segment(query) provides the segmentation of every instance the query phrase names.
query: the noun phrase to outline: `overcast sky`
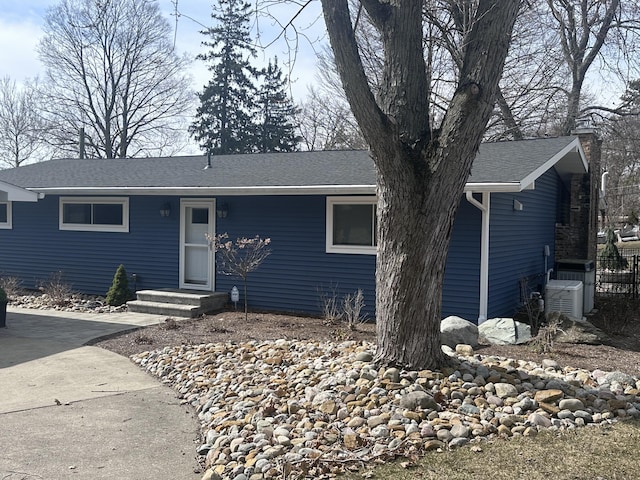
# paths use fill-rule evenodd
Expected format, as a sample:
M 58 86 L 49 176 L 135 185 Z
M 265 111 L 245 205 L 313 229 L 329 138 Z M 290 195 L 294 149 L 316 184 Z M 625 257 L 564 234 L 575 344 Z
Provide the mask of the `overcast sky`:
M 8 76 L 19 82 L 43 74 L 42 68 L 37 56 L 36 47 L 42 35 L 43 18 L 48 8 L 59 3 L 55 0 L 0 0 L 0 77 Z M 301 36 L 297 53 L 289 50 L 287 42 L 281 39 L 277 41 L 264 53 L 260 53 L 258 61 L 266 63 L 269 58 L 277 57 L 284 72 L 288 73 L 286 62 L 295 54 L 295 64 L 291 73 L 293 97 L 297 102 L 306 95 L 308 85 L 314 81 L 316 60 L 314 50 L 320 47 L 320 43 L 324 41 L 324 26 L 319 14 L 319 2 L 312 2 L 307 11 L 296 19 L 296 26 L 307 35 L 307 39 Z M 176 45 L 178 51 L 188 53 L 193 59 L 201 50 L 201 43 L 205 38 L 200 32 L 204 25 L 211 26 L 212 2 L 207 0 L 160 0 L 159 4 L 173 28 L 176 28 L 175 2 L 180 14 L 177 18 Z M 258 21 L 261 32 L 260 42 L 264 45 L 270 43 L 278 37 L 282 29 L 266 18 L 262 18 Z M 200 91 L 209 78 L 209 74 L 203 62 L 194 60 L 192 67 L 192 73 L 194 77 L 194 89 Z M 280 22 L 286 23 L 296 14 L 294 6 L 279 6 L 274 14 Z

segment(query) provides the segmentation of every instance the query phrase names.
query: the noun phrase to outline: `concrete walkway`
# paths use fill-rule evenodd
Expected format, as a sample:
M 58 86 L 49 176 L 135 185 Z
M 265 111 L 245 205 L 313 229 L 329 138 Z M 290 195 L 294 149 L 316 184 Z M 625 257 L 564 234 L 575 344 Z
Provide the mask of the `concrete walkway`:
M 195 453 L 199 424 L 191 409 L 180 404 L 173 391 L 142 371 L 126 358 L 97 347 L 83 346 L 88 340 L 117 332 L 159 323 L 166 317 L 135 313 L 101 314 L 45 311 L 9 308 L 6 328 L 0 328 L 0 478 L 9 480 L 60 479 L 197 479 Z

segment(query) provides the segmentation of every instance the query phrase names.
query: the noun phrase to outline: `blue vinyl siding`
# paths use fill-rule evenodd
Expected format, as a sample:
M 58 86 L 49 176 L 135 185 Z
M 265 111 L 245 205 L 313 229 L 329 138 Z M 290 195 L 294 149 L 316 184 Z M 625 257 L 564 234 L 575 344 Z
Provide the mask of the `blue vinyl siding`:
M 124 264 L 129 275 L 137 274 L 137 289 L 179 287 L 179 261 L 180 199 L 190 197 L 129 196 L 129 233 L 104 232 L 60 231 L 58 227 L 59 196 L 49 195 L 35 203 L 13 202 L 13 229 L 0 229 L 0 275 L 18 276 L 27 288 L 34 288 L 55 272 L 62 271 L 65 279 L 79 292 L 105 295 L 119 263 Z M 373 319 L 375 310 L 375 255 L 326 253 L 326 196 L 242 196 L 216 197 L 217 204 L 228 204 L 228 217 L 216 220 L 216 232 L 227 232 L 231 238 L 260 236 L 271 238 L 271 254 L 260 268 L 249 276 L 249 306 L 254 309 L 311 313 L 319 313 L 321 291 L 341 297 L 362 288 L 366 306 L 363 312 Z M 519 300 L 519 280 L 524 277 L 543 279 L 544 269 L 543 247 L 548 244 L 551 250 L 549 266 L 553 265 L 554 229 L 560 182 L 553 169 L 537 180 L 535 190 L 511 194 L 491 194 L 490 274 L 489 283 L 489 317 L 513 315 Z M 457 315 L 475 322 L 478 318 L 481 221 L 481 212 L 463 198 L 454 224 L 443 289 L 442 316 Z M 235 284 L 242 291 L 241 280 L 216 273 L 216 291 L 229 291 Z M 159 210 L 167 201 L 172 209 L 169 218 L 161 217 Z M 524 205 L 523 211 L 513 211 L 514 198 Z
M 35 288 L 53 273 L 61 271 L 66 282 L 70 283 L 75 290 L 85 293 L 104 295 L 110 286 L 117 266 L 123 263 L 129 275 L 137 273 L 137 289 L 145 288 L 178 287 L 179 203 L 176 197 L 129 197 L 130 228 L 128 233 L 119 232 L 59 231 L 59 196 L 49 195 L 35 203 L 13 202 L 13 229 L 0 231 L 0 274 L 19 277 L 27 288 Z M 171 206 L 171 215 L 167 218 L 160 217 L 159 208 L 167 201 Z
M 535 190 L 529 190 L 518 193 L 491 194 L 490 261 L 489 286 L 489 305 L 488 318 L 513 316 L 520 302 L 520 279 L 527 278 L 530 289 L 536 290 L 538 285 L 543 285 L 545 271 L 544 246 L 548 244 L 550 251 L 547 268 L 552 268 L 554 256 L 555 238 L 555 224 L 558 194 L 561 182 L 553 168 L 535 181 Z M 523 210 L 517 212 L 513 208 L 514 198 L 523 204 Z
M 460 203 L 453 228 L 451 241 L 446 265 L 443 289 L 442 310 L 442 317 L 453 315 L 461 317 L 473 322 L 477 322 L 479 306 L 480 252 L 481 226 L 481 211 L 463 198 Z
M 228 233 L 230 238 L 258 236 L 271 239 L 271 254 L 259 269 L 249 275 L 248 297 L 250 308 L 283 311 L 314 313 L 320 312 L 320 291 L 335 292 L 338 298 L 362 288 L 366 306 L 364 312 L 370 318 L 374 317 L 375 299 L 375 255 L 359 255 L 326 253 L 326 196 L 255 196 L 250 197 L 218 197 L 217 201 L 228 205 L 228 217 L 217 221 L 216 230 L 220 233 Z M 238 279 L 216 274 L 216 291 L 229 291 L 235 284 L 242 292 L 242 282 Z

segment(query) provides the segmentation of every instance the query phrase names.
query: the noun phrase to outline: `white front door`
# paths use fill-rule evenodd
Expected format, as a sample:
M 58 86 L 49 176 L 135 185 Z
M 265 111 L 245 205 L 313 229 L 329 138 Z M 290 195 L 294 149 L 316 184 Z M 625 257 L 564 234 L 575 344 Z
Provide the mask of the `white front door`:
M 214 291 L 214 253 L 209 247 L 206 235 L 215 235 L 215 204 L 213 199 L 202 199 L 198 200 L 182 199 L 181 204 L 180 253 L 180 288 L 185 288 L 210 291 Z

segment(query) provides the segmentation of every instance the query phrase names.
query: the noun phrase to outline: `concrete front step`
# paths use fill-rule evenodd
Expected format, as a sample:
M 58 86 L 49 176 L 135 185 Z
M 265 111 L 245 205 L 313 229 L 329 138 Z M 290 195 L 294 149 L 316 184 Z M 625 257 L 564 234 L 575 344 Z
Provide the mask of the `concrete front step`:
M 159 290 L 143 290 L 136 292 L 138 299 L 127 303 L 129 311 L 141 313 L 152 313 L 161 315 L 185 317 L 193 318 L 205 313 L 223 309 L 228 301 L 228 293 L 205 292 L 190 290 L 164 289 Z

